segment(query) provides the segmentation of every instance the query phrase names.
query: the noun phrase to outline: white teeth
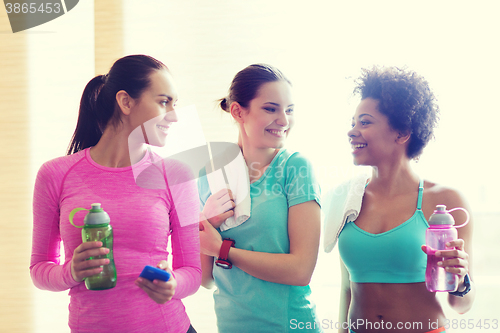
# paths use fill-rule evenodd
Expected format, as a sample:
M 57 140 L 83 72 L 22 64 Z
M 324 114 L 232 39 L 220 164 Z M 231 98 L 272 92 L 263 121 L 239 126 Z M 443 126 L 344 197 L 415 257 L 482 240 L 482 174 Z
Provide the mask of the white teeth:
M 285 134 L 284 133 L 287 131 L 279 130 L 267 130 L 271 133 L 275 135 L 281 136 Z
M 163 126 L 159 125 L 155 126 L 162 131 L 166 132 L 168 129 L 168 127 Z
M 355 144 L 357 145 L 352 145 L 353 150 L 354 149 L 358 149 L 363 148 L 367 146 L 367 144 Z

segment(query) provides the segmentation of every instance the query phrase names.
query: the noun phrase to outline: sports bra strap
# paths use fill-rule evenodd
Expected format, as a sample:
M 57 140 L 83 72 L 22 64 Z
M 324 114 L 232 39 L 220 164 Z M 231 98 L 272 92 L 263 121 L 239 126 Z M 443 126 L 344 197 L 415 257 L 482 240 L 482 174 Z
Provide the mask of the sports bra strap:
M 419 184 L 418 202 L 417 203 L 417 210 L 421 210 L 422 202 L 423 193 L 424 185 L 424 180 L 422 179 L 420 179 Z M 369 180 L 368 180 L 365 186 L 365 188 L 368 186 L 369 182 Z
M 417 205 L 417 210 L 421 210 L 422 202 L 423 193 L 424 185 L 424 180 L 422 179 L 420 179 L 419 186 L 418 200 Z

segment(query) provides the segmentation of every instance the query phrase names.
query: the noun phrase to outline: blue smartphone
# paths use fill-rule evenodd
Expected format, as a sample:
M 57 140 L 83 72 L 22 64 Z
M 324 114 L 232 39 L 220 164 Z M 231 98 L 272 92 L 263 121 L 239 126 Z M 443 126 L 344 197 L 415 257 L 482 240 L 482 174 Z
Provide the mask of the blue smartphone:
M 170 277 L 170 273 L 164 270 L 149 265 L 145 266 L 140 275 L 140 276 L 151 281 L 155 279 L 157 279 L 163 281 L 168 281 Z

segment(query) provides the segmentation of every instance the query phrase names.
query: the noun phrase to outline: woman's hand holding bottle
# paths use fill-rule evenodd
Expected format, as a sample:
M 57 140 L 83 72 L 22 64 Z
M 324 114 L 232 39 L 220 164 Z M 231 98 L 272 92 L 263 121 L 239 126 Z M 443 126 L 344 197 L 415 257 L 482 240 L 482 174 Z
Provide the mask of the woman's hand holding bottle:
M 92 257 L 97 257 L 108 254 L 110 249 L 102 247 L 102 242 L 98 241 L 94 241 L 92 242 L 85 242 L 79 245 L 74 251 L 71 263 L 71 273 L 74 280 L 80 282 L 84 280 L 84 278 L 99 274 L 102 270 L 102 266 L 109 264 L 110 260 L 108 259 L 98 259 L 86 260 Z

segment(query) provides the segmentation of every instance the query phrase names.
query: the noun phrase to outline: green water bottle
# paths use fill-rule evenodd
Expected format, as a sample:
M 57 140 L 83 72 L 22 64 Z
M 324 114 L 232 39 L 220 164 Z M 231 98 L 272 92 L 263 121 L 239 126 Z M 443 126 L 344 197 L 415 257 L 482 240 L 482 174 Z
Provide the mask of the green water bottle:
M 72 225 L 78 228 L 82 228 L 82 241 L 85 242 L 98 241 L 102 242 L 103 246 L 109 249 L 109 253 L 108 254 L 95 257 L 91 257 L 87 260 L 96 259 L 109 259 L 109 264 L 101 266 L 103 271 L 95 275 L 85 278 L 85 284 L 88 290 L 103 290 L 115 287 L 117 279 L 115 263 L 113 257 L 113 230 L 111 225 L 109 216 L 101 207 L 101 203 L 92 203 L 90 210 L 83 208 L 76 208 L 71 211 L 69 216 L 69 220 Z M 84 226 L 76 226 L 73 222 L 73 218 L 76 213 L 82 210 L 87 210 L 88 212 L 84 219 Z

